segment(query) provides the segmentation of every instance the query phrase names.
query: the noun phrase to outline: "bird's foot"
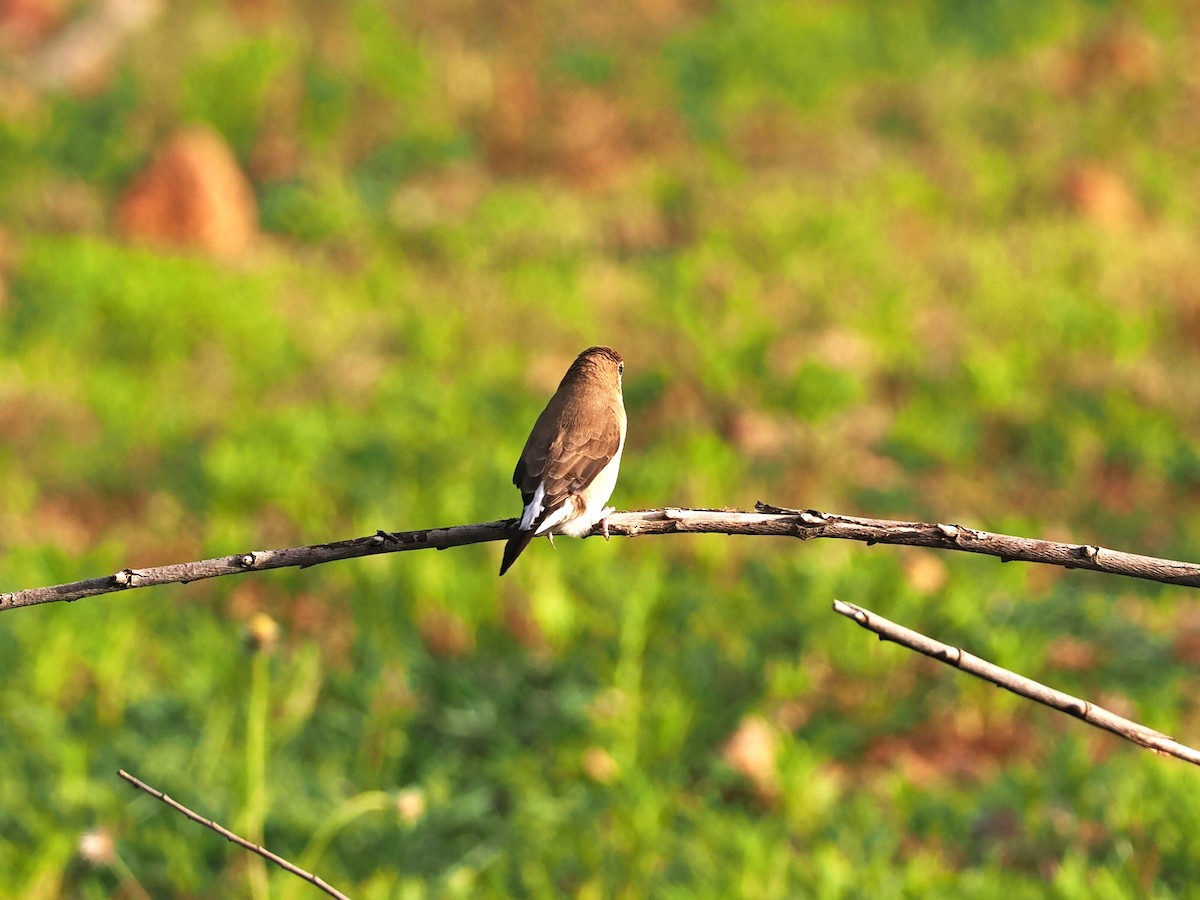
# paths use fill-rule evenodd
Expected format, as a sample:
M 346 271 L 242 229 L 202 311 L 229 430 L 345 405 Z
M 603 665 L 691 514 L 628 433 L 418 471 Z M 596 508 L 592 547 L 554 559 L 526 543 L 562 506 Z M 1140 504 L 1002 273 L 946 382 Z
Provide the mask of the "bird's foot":
M 615 512 L 615 508 L 610 506 L 603 509 L 601 512 L 600 518 L 601 532 L 606 542 L 610 539 L 610 536 L 607 519 L 609 515 Z

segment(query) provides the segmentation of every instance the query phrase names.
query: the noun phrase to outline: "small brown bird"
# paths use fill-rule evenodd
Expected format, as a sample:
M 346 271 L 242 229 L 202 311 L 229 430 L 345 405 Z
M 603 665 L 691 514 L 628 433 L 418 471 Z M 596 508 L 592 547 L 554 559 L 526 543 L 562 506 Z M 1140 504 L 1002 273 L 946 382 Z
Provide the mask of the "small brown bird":
M 548 404 L 537 419 L 514 471 L 513 481 L 521 493 L 524 505 L 517 532 L 507 541 L 499 574 L 503 575 L 535 536 L 558 533 L 582 537 L 614 510 L 605 506 L 615 487 L 626 431 L 627 422 L 622 397 L 623 360 L 619 353 L 609 347 L 597 346 L 583 351 L 571 365 Z

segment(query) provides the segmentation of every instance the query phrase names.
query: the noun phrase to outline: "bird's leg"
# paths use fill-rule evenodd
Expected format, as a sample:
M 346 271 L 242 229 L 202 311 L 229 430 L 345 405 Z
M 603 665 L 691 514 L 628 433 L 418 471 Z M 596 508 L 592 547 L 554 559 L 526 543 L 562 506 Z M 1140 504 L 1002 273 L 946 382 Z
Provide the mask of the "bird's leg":
M 604 508 L 601 512 L 600 519 L 602 534 L 607 543 L 610 538 L 607 517 L 615 511 L 614 507 L 609 506 Z

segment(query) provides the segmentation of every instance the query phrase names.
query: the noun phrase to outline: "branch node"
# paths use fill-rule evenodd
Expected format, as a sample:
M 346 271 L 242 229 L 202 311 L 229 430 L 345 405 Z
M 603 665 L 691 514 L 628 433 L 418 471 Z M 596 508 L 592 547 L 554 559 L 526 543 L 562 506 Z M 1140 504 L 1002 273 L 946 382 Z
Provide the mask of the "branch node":
M 245 554 L 235 557 L 235 563 L 240 566 L 247 569 L 252 568 L 257 564 L 258 556 L 255 552 L 250 552 Z
M 957 668 L 961 667 L 963 656 L 962 648 L 946 645 L 941 650 L 937 656 L 942 661 Z
M 142 577 L 141 573 L 130 568 L 126 568 L 112 575 L 113 583 L 121 587 L 132 587 L 136 586 L 137 579 Z
M 1079 555 L 1083 558 L 1093 562 L 1097 561 L 1101 548 L 1094 545 L 1082 545 L 1077 548 Z

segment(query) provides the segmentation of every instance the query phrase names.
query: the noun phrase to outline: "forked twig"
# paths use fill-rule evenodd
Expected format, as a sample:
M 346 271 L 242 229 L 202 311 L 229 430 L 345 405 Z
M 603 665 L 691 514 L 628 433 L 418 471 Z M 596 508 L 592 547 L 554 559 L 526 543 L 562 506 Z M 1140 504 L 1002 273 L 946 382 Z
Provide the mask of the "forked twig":
M 1200 766 L 1200 752 L 1176 741 L 1169 736 L 1111 712 L 1089 702 L 1059 691 L 893 622 L 857 605 L 834 600 L 833 611 L 851 619 L 861 626 L 879 635 L 880 640 L 891 641 L 974 675 L 1016 694 L 1070 715 L 1154 751 L 1172 756 Z
M 156 798 L 182 814 L 189 819 L 207 827 L 228 840 L 254 853 L 275 864 L 286 871 L 312 884 L 330 896 L 342 900 L 350 900 L 347 896 L 331 886 L 318 876 L 299 867 L 259 845 L 253 843 L 230 831 L 212 820 L 206 819 L 164 793 L 141 781 L 124 770 L 119 770 L 119 776 L 140 790 Z

